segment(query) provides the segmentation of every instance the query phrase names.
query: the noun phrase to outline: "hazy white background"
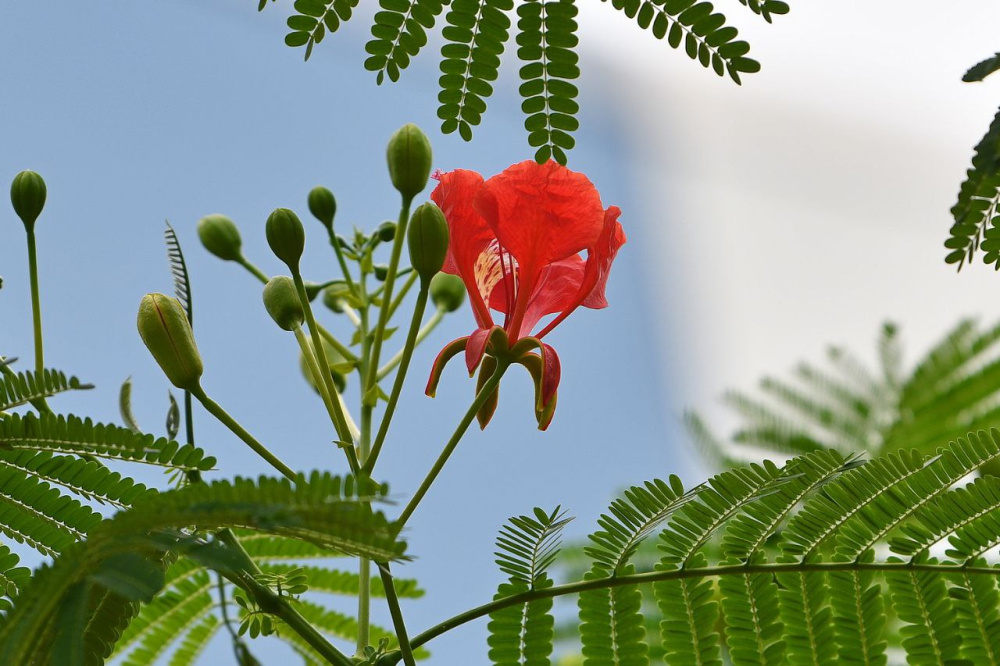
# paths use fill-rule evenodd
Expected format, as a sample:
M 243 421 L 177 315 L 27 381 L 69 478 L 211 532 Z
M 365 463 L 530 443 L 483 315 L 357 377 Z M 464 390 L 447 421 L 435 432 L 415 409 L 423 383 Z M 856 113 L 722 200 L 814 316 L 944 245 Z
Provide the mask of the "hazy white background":
M 571 166 L 591 175 L 606 203 L 620 205 L 629 239 L 611 276 L 609 311 L 577 313 L 551 336 L 565 367 L 558 414 L 548 434 L 534 431 L 527 379 L 506 380 L 497 419 L 486 432 L 469 436 L 411 523 L 411 551 L 418 559 L 403 572 L 421 578 L 429 595 L 406 608 L 412 632 L 490 598 L 499 579 L 491 555 L 494 533 L 507 516 L 561 503 L 579 517 L 569 534 L 586 535 L 599 512 L 623 485 L 674 472 L 693 483 L 703 475 L 677 423 L 682 408 L 695 405 L 725 425 L 712 401 L 728 385 L 747 387 L 764 371 L 779 371 L 835 342 L 867 352 L 883 318 L 900 322 L 912 359 L 965 313 L 994 317 L 990 302 L 1000 279 L 980 265 L 958 277 L 942 263 L 949 210 L 974 146 L 1000 103 L 1000 82 L 961 84 L 964 69 L 997 50 L 1000 7 L 987 1 L 799 3 L 769 26 L 733 0 L 718 4 L 749 40 L 764 69 L 737 88 L 638 30 L 608 3 L 581 3 L 583 126 Z M 522 130 L 515 67 L 506 66 L 485 121 L 472 145 L 436 133 L 436 50 L 432 43 L 397 85 L 378 88 L 361 64 L 372 8 L 318 47 L 308 65 L 282 43 L 286 2 L 256 14 L 254 1 L 55 4 L 9 0 L 0 7 L 0 181 L 31 167 L 47 177 L 51 199 L 38 226 L 48 361 L 99 385 L 98 391 L 65 398 L 60 408 L 116 422 L 116 387 L 131 373 L 138 417 L 151 431 L 161 428 L 167 386 L 134 332 L 135 308 L 143 292 L 170 289 L 161 243 L 162 219 L 169 216 L 184 243 L 195 285 L 196 332 L 206 363 L 205 387 L 253 432 L 299 468 L 321 465 L 330 428 L 295 367 L 294 344 L 265 318 L 255 282 L 200 250 L 193 230 L 198 217 L 224 211 L 241 224 L 247 255 L 272 273 L 280 269 L 263 242 L 263 220 L 276 205 L 304 209 L 305 192 L 322 182 L 339 196 L 339 225 L 373 226 L 395 215 L 396 201 L 385 175 L 382 150 L 390 131 L 411 119 L 429 130 L 439 168 L 472 167 L 488 175 L 530 156 Z M 450 318 L 417 354 L 397 425 L 380 467 L 400 499 L 412 492 L 471 397 L 472 385 L 457 368 L 450 368 L 435 402 L 420 396 L 423 374 L 441 343 L 470 331 L 472 316 L 463 311 Z M 0 214 L 0 352 L 30 358 L 31 340 L 21 224 L 9 212 Z M 198 441 L 220 458 L 221 474 L 256 474 L 264 471 L 226 431 L 198 415 Z M 485 663 L 485 622 L 477 622 L 432 643 L 435 664 Z M 314 242 L 306 256 L 306 273 L 319 279 L 333 266 L 325 246 Z M 283 658 L 284 648 L 254 648 L 267 664 Z M 212 645 L 211 664 L 229 655 L 223 638 Z M 320 225 L 306 219 L 309 237 L 320 240 Z

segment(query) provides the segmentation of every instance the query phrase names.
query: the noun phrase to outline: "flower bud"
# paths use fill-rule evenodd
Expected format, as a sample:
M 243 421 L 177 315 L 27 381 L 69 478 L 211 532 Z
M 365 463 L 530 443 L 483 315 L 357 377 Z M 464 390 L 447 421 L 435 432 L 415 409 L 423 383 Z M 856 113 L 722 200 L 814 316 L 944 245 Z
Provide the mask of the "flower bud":
M 453 312 L 459 309 L 465 300 L 466 292 L 465 284 L 458 276 L 440 272 L 432 278 L 430 285 L 430 297 L 435 306 L 447 312 Z
M 158 293 L 144 295 L 141 301 L 137 319 L 138 330 L 145 344 L 171 383 L 177 388 L 192 391 L 198 388 L 203 370 L 203 366 L 188 319 L 181 303 L 175 298 Z
M 331 345 L 325 339 L 323 343 L 328 361 L 331 366 L 331 375 L 338 391 L 343 392 L 346 387 L 346 378 L 344 374 L 332 368 L 344 363 L 346 359 Z M 304 355 L 300 351 L 300 369 L 308 384 L 318 393 L 320 392 L 314 380 L 308 364 L 305 359 Z
M 310 191 L 308 197 L 308 207 L 313 216 L 317 218 L 328 230 L 332 230 L 334 218 L 336 213 L 336 201 L 332 192 L 328 189 L 321 186 L 316 186 Z
M 266 238 L 273 253 L 287 265 L 294 275 L 298 273 L 299 262 L 304 249 L 305 237 L 304 229 L 300 220 L 294 212 L 285 208 L 279 208 L 271 213 L 266 224 Z
M 375 264 L 373 267 L 373 272 L 375 276 L 378 281 L 385 281 L 388 274 L 388 264 Z
M 285 276 L 277 276 L 271 278 L 265 286 L 263 292 L 263 302 L 268 313 L 278 326 L 287 331 L 292 331 L 301 326 L 304 320 L 304 312 L 292 278 Z
M 197 230 L 200 239 L 203 245 L 210 253 L 226 261 L 236 261 L 242 259 L 241 246 L 241 238 L 239 230 L 231 219 L 221 214 L 214 214 L 202 218 L 198 223 Z
M 11 200 L 14 210 L 25 226 L 26 230 L 31 231 L 45 204 L 47 191 L 45 183 L 40 175 L 30 170 L 23 170 L 16 175 L 11 186 Z
M 448 225 L 441 210 L 434 203 L 425 203 L 417 208 L 412 215 L 407 232 L 407 236 L 411 265 L 420 277 L 422 285 L 427 286 L 428 281 L 441 270 L 447 254 L 449 235 Z
M 387 149 L 388 168 L 393 185 L 405 198 L 412 198 L 421 192 L 426 186 L 431 171 L 432 151 L 428 138 L 415 124 L 408 123 L 395 132 L 390 139 Z
M 396 232 L 396 223 L 389 221 L 384 222 L 376 229 L 376 234 L 381 242 L 389 242 L 393 240 Z
M 345 282 L 337 282 L 323 290 L 323 302 L 326 307 L 335 312 L 339 313 L 344 311 L 344 305 L 347 304 L 350 296 L 350 288 Z

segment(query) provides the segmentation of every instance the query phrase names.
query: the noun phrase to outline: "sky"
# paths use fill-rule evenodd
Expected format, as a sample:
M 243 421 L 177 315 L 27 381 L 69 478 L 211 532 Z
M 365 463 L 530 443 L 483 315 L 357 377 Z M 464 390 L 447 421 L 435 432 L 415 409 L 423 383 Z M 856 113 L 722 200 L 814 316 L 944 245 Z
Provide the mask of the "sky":
M 716 400 L 725 387 L 751 388 L 763 372 L 782 373 L 803 358 L 818 359 L 829 343 L 846 345 L 869 359 L 882 320 L 900 323 L 909 365 L 963 315 L 995 320 L 996 274 L 980 265 L 957 274 L 943 262 L 950 208 L 975 146 L 1000 104 L 1000 80 L 963 85 L 962 72 L 996 51 L 1000 6 L 979 0 L 939 3 L 885 2 L 792 3 L 792 12 L 768 25 L 733 0 L 717 3 L 749 42 L 763 69 L 736 87 L 644 34 L 609 3 L 581 4 L 581 128 L 570 166 L 589 175 L 607 205 L 619 205 L 628 239 L 610 277 L 608 310 L 578 312 L 551 335 L 564 365 L 559 410 L 548 433 L 535 431 L 526 377 L 505 379 L 499 412 L 487 431 L 469 434 L 410 523 L 407 574 L 419 578 L 429 594 L 404 608 L 412 631 L 489 599 L 501 577 L 492 563 L 492 539 L 507 516 L 559 504 L 578 517 L 566 531 L 577 538 L 593 530 L 596 516 L 623 486 L 676 472 L 691 485 L 706 474 L 678 425 L 681 410 L 695 406 L 724 431 L 732 421 Z M 206 213 L 224 212 L 241 225 L 246 255 L 270 273 L 281 269 L 264 242 L 263 220 L 278 205 L 305 212 L 305 195 L 314 184 L 328 185 L 339 198 L 338 225 L 372 228 L 396 215 L 397 201 L 386 175 L 383 153 L 390 132 L 412 120 L 426 129 L 434 146 L 436 168 L 473 168 L 488 176 L 531 156 L 521 124 L 515 66 L 506 63 L 483 123 L 471 144 L 437 132 L 435 42 L 394 85 L 377 86 L 362 65 L 372 9 L 362 8 L 347 29 L 318 45 L 309 63 L 282 43 L 287 2 L 257 14 L 252 0 L 64 4 L 9 0 L 0 6 L 0 178 L 30 167 L 46 176 L 50 202 L 38 224 L 47 360 L 99 387 L 60 399 L 59 409 L 117 423 L 117 386 L 132 375 L 135 413 L 150 431 L 162 428 L 167 385 L 135 333 L 134 315 L 142 293 L 171 290 L 162 243 L 163 219 L 169 219 L 181 238 L 192 274 L 197 334 L 209 393 L 294 467 L 340 469 L 323 411 L 299 376 L 294 343 L 266 318 L 255 281 L 200 249 L 194 225 Z M 401 502 L 413 491 L 472 396 L 473 385 L 456 366 L 447 370 L 435 401 L 420 390 L 434 354 L 445 342 L 472 331 L 467 308 L 449 318 L 418 351 L 380 470 Z M 0 217 L 0 352 L 30 359 L 31 337 L 23 232 L 10 211 Z M 226 430 L 198 412 L 198 441 L 220 460 L 218 477 L 266 472 Z M 485 662 L 485 622 L 477 622 L 434 641 L 434 664 Z M 306 278 L 324 280 L 334 270 L 318 224 L 307 218 Z
M 398 84 L 378 87 L 362 66 L 370 17 L 363 9 L 348 29 L 319 45 L 308 63 L 282 42 L 288 7 L 278 4 L 257 15 L 253 2 L 52 4 L 15 1 L 0 6 L 0 87 L 6 94 L 0 117 L 0 179 L 29 167 L 43 175 L 49 188 L 45 211 L 36 225 L 47 364 L 97 385 L 97 389 L 52 400 L 55 409 L 118 424 L 117 390 L 127 376 L 133 379 L 133 411 L 144 428 L 162 434 L 168 384 L 136 335 L 135 314 L 143 293 L 172 290 L 162 238 L 165 219 L 175 226 L 192 279 L 196 337 L 205 364 L 204 387 L 211 396 L 293 468 L 343 471 L 343 460 L 329 444 L 330 427 L 321 405 L 300 377 L 294 340 L 270 322 L 260 302 L 260 286 L 241 269 L 213 258 L 200 247 L 194 228 L 202 215 L 224 212 L 241 227 L 245 255 L 269 273 L 282 272 L 264 240 L 264 221 L 274 207 L 295 208 L 307 224 L 306 278 L 319 281 L 337 276 L 321 226 L 306 213 L 306 193 L 319 183 L 338 196 L 338 228 L 372 228 L 398 214 L 398 198 L 387 177 L 383 149 L 392 131 L 409 121 L 426 129 L 434 147 L 436 169 L 469 168 L 490 175 L 531 156 L 520 117 L 516 70 L 506 65 L 487 115 L 472 144 L 438 133 L 435 48 L 417 60 Z M 562 359 L 563 375 L 555 421 L 545 434 L 534 427 L 530 380 L 515 373 L 504 381 L 498 415 L 485 432 L 470 432 L 410 522 L 406 535 L 413 560 L 396 574 L 419 578 L 428 595 L 404 607 L 412 633 L 490 599 L 502 577 L 493 563 L 493 540 L 506 517 L 560 504 L 578 518 L 566 532 L 576 539 L 593 530 L 599 513 L 625 486 L 677 472 L 693 483 L 698 472 L 682 443 L 677 415 L 666 411 L 676 386 L 661 360 L 670 340 L 657 326 L 653 309 L 665 305 L 642 252 L 654 225 L 640 216 L 623 109 L 602 93 L 603 60 L 584 51 L 581 66 L 596 73 L 582 81 L 582 127 L 570 164 L 596 183 L 605 205 L 619 205 L 629 242 L 620 253 L 608 286 L 608 310 L 577 312 L 548 338 Z M 467 307 L 450 316 L 418 351 L 378 471 L 400 503 L 413 492 L 472 398 L 474 384 L 457 366 L 448 368 L 434 401 L 421 392 L 433 356 L 444 343 L 472 331 L 473 319 Z M 23 229 L 9 208 L 0 217 L 0 352 L 31 364 L 30 308 Z M 197 441 L 220 461 L 212 479 L 269 472 L 232 435 L 198 408 L 195 419 Z M 485 659 L 486 622 L 481 620 L 433 641 L 434 664 L 462 664 Z M 226 639 L 218 639 L 206 658 L 217 664 L 231 654 Z M 254 650 L 268 664 L 287 654 L 283 646 L 269 645 Z M 165 484 L 159 473 L 128 468 L 146 483 Z M 346 331 L 345 324 L 328 313 L 324 320 L 335 330 Z M 375 609 L 376 620 L 388 624 L 384 608 Z

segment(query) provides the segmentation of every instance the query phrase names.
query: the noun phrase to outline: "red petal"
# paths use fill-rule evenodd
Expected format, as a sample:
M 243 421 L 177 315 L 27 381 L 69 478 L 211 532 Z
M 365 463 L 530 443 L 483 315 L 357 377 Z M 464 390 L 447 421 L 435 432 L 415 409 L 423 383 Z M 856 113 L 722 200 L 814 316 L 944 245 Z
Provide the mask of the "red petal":
M 621 225 L 617 220 L 621 212 L 617 206 L 610 206 L 605 214 L 604 223 L 601 234 L 594 246 L 588 249 L 588 256 L 579 290 L 573 302 L 538 333 L 536 337 L 543 337 L 577 308 L 581 305 L 595 309 L 605 308 L 608 304 L 605 295 L 606 285 L 611 266 L 620 248 L 627 240 Z
M 575 306 L 578 302 L 578 298 L 585 275 L 585 262 L 578 254 L 569 258 L 551 264 L 542 271 L 533 294 L 529 300 L 517 337 L 528 336 L 539 320 L 546 315 L 561 312 Z
M 487 342 L 493 329 L 491 328 L 480 328 L 468 337 L 468 342 L 465 348 L 467 366 L 470 376 L 474 373 L 475 369 L 480 363 L 485 352 Z
M 454 340 L 443 348 L 434 361 L 429 379 L 425 390 L 425 394 L 431 397 L 435 396 L 437 386 L 444 368 L 450 359 L 465 349 L 468 341 L 468 336 Z
M 495 233 L 475 209 L 473 205 L 475 197 L 483 183 L 483 176 L 473 171 L 460 169 L 439 175 L 439 183 L 432 193 L 431 198 L 441 209 L 448 223 L 450 236 L 448 252 L 443 271 L 460 276 L 467 288 L 477 324 L 481 327 L 489 327 L 494 324 L 486 303 L 490 294 L 483 295 L 476 278 L 476 264 L 484 250 L 496 239 Z
M 546 265 L 570 257 L 595 244 L 601 232 L 604 212 L 597 190 L 586 176 L 572 171 L 551 161 L 541 166 L 530 160 L 512 166 L 483 183 L 475 199 L 475 208 L 493 230 L 501 245 L 517 259 L 526 285 Z

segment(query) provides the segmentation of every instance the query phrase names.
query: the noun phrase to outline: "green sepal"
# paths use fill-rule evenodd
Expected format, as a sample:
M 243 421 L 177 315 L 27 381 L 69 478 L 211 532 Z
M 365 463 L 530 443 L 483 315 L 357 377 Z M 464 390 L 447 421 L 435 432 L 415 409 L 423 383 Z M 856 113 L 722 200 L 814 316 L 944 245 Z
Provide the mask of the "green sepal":
M 558 397 L 558 392 L 554 393 L 548 405 L 543 405 L 542 381 L 543 369 L 543 360 L 539 355 L 532 353 L 525 353 L 515 361 L 527 369 L 534 383 L 535 395 L 535 415 L 539 430 L 546 430 L 553 417 Z M 520 343 L 514 345 L 516 349 Z
M 444 368 L 453 357 L 463 352 L 468 344 L 468 337 L 464 337 L 455 340 L 444 347 L 438 355 L 433 364 L 430 376 L 425 390 L 425 394 L 430 397 L 435 397 L 438 384 Z
M 484 430 L 492 418 L 498 406 L 499 390 L 499 385 L 486 400 L 476 415 L 480 428 Z M 477 380 L 476 394 L 478 395 L 496 370 L 497 364 L 496 358 L 487 354 L 483 359 L 481 363 Z

